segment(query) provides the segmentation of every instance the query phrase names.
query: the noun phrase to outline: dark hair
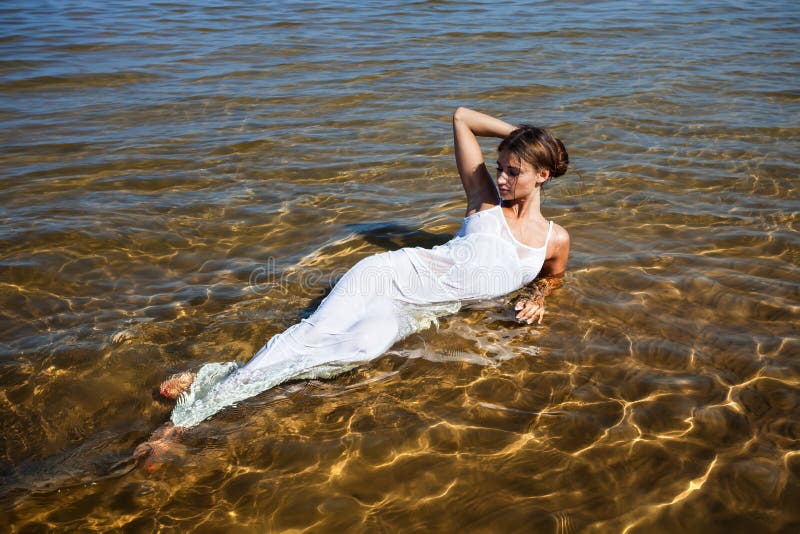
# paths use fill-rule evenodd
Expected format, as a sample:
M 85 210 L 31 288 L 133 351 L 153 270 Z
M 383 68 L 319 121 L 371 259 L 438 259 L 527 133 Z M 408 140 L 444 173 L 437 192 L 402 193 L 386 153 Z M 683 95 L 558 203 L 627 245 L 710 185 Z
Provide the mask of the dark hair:
M 569 162 L 568 154 L 563 143 L 546 129 L 527 124 L 521 124 L 498 145 L 498 153 L 507 150 L 522 160 L 528 162 L 537 170 L 545 169 L 549 170 L 551 179 L 566 174 Z

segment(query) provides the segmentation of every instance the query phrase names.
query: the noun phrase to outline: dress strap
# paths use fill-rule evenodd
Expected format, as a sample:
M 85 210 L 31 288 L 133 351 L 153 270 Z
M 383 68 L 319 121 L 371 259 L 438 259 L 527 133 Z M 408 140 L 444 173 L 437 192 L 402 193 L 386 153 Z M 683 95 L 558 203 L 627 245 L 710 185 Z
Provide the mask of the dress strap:
M 551 235 L 553 227 L 554 224 L 552 220 L 549 222 L 549 226 L 547 234 L 545 243 L 543 247 L 546 251 Z

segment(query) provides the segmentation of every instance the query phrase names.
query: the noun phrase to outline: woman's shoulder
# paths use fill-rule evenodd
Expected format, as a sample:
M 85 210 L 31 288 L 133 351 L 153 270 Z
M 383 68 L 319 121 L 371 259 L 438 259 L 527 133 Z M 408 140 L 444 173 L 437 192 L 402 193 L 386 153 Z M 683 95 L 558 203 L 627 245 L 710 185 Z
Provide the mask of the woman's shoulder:
M 569 252 L 570 244 L 570 236 L 567 230 L 557 223 L 553 223 L 552 229 L 548 245 L 548 257 L 552 257 L 570 253 Z
M 550 240 L 553 244 L 563 246 L 565 245 L 568 249 L 570 242 L 570 236 L 567 230 L 563 227 L 557 223 L 553 223 L 553 227 L 551 236 Z
M 570 248 L 570 238 L 569 234 L 565 228 L 558 224 L 552 222 L 552 229 L 546 252 L 546 259 L 540 274 L 546 276 L 554 276 L 562 274 L 565 270 L 569 256 Z

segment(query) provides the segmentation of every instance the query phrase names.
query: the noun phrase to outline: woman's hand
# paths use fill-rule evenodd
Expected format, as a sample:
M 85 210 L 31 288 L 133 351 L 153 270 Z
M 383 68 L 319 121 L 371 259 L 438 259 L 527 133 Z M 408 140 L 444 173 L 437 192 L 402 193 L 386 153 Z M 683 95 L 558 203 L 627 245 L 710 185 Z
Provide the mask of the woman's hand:
M 541 324 L 545 313 L 544 300 L 544 296 L 539 296 L 537 297 L 525 297 L 518 300 L 515 306 L 515 311 L 517 311 L 516 320 L 530 324 L 537 320 L 537 324 Z
M 541 325 L 545 312 L 544 301 L 547 296 L 551 294 L 553 290 L 563 285 L 563 278 L 564 274 L 563 271 L 555 275 L 544 275 L 534 280 L 528 287 L 528 295 L 521 297 L 515 305 L 516 319 L 531 325 L 534 321 Z M 545 267 L 549 267 L 546 262 Z

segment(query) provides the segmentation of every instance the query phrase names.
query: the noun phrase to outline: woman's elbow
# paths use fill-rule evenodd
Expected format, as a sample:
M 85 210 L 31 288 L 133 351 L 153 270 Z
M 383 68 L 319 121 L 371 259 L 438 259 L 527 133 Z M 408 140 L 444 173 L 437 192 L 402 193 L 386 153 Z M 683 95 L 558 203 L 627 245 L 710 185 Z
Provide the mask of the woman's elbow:
M 453 121 L 454 123 L 463 119 L 465 114 L 471 111 L 467 108 L 463 106 L 458 106 L 460 107 L 457 107 L 453 114 Z

